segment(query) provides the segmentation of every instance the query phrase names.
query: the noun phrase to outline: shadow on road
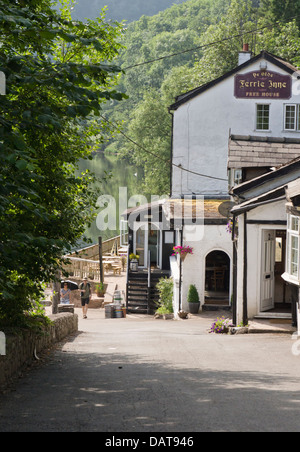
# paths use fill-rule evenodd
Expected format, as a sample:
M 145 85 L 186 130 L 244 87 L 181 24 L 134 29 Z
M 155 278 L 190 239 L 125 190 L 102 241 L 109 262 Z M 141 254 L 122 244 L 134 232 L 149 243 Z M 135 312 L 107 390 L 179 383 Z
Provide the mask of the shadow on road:
M 173 432 L 232 431 L 299 431 L 300 399 L 298 378 L 259 372 L 231 371 L 221 371 L 203 368 L 191 369 L 183 365 L 156 361 L 131 354 L 91 354 L 66 352 L 62 349 L 57 351 L 44 365 L 36 369 L 24 378 L 15 391 L 0 398 L 0 432 L 25 431 L 40 432 L 61 431 L 72 432 L 76 431 L 95 432 Z

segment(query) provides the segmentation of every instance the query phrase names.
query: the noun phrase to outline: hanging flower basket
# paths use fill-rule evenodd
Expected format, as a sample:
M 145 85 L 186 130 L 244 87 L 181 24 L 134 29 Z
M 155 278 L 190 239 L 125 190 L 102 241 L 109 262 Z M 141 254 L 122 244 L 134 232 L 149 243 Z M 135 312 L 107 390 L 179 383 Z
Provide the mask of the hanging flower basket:
M 174 250 L 173 256 L 175 256 L 179 255 L 180 258 L 183 262 L 188 254 L 193 254 L 193 248 L 189 246 L 176 246 L 173 248 L 173 252 Z

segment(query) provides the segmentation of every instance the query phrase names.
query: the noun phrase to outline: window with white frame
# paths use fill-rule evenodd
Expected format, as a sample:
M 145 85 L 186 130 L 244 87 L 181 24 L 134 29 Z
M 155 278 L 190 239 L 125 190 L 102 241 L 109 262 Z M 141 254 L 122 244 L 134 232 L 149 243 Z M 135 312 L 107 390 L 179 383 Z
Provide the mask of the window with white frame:
M 299 250 L 300 242 L 300 217 L 292 215 L 288 215 L 288 220 L 287 243 L 287 266 L 286 271 L 292 279 L 299 280 L 299 268 L 300 248 Z
M 242 169 L 230 169 L 228 175 L 229 186 L 229 190 L 233 187 L 241 183 L 242 183 L 242 178 L 243 172 L 242 174 Z
M 286 104 L 284 107 L 284 129 L 287 131 L 300 131 L 300 105 L 298 104 Z
M 120 247 L 124 247 L 128 245 L 128 221 L 122 220 L 120 222 Z
M 260 131 L 261 130 L 269 130 L 270 128 L 270 105 L 268 104 L 257 104 L 256 125 L 256 130 Z

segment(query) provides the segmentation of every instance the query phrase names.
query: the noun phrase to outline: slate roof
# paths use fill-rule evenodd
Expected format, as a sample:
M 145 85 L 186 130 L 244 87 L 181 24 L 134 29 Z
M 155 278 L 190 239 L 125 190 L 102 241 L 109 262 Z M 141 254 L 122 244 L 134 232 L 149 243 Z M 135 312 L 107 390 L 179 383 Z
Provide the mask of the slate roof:
M 286 187 L 286 184 L 270 191 L 254 197 L 233 207 L 231 211 L 232 214 L 239 215 L 242 213 L 247 212 L 261 205 L 268 204 L 274 202 L 280 201 L 286 199 L 285 191 Z
M 300 196 L 300 178 L 297 179 L 289 183 L 286 188 L 286 192 L 288 200 L 292 201 Z
M 239 136 L 231 135 L 229 142 L 229 147 L 228 168 L 233 169 L 255 167 L 277 167 L 283 165 L 300 156 L 300 139 L 282 138 L 259 137 L 245 136 Z
M 249 211 L 261 205 L 279 201 L 283 200 L 287 200 L 296 204 L 299 205 L 300 189 L 300 178 L 296 178 L 296 179 L 289 182 L 265 193 L 263 193 L 259 196 L 254 197 L 233 207 L 231 213 L 238 215 L 245 212 Z
M 283 165 L 278 166 L 275 171 L 271 171 L 248 181 L 242 183 L 234 187 L 230 191 L 231 196 L 236 196 L 246 198 L 246 194 L 254 188 L 257 187 L 261 187 L 261 193 L 265 192 L 263 187 L 269 183 L 273 182 L 291 174 L 291 177 L 298 178 L 292 174 L 300 173 L 300 158 L 299 156 L 295 159 L 290 161 Z M 287 183 L 291 182 L 291 179 L 289 182 L 285 182 Z

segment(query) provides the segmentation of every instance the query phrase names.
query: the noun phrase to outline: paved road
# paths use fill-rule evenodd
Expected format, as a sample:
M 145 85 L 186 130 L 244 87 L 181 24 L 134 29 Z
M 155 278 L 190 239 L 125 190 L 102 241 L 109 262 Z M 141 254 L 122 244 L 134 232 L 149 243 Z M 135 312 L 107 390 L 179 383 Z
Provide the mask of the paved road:
M 208 335 L 207 329 L 211 322 L 211 318 L 193 319 L 182 321 L 162 321 L 131 316 L 126 319 L 104 319 L 103 311 L 91 311 L 88 320 L 80 320 L 80 334 L 60 346 L 51 357 L 19 381 L 14 391 L 0 397 L 0 431 L 53 432 L 60 431 L 75 432 L 152 432 L 269 431 L 300 431 L 300 357 L 292 353 L 293 340 L 288 335 L 248 335 L 238 336 Z

